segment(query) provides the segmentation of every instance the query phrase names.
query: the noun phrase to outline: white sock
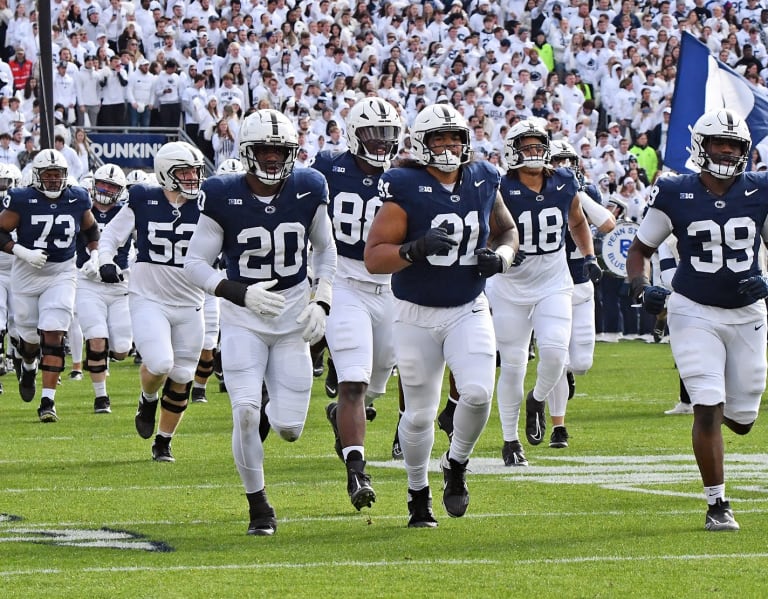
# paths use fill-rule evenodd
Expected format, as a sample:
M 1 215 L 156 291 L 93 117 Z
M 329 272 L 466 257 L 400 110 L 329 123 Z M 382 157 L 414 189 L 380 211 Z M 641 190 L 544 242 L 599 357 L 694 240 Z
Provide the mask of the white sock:
M 704 489 L 705 496 L 707 500 L 708 505 L 714 505 L 718 499 L 725 502 L 725 484 L 710 486 L 705 486 Z
M 107 395 L 106 385 L 106 381 L 99 382 L 91 382 L 95 393 L 95 397 L 103 397 Z
M 150 403 L 158 401 L 158 393 L 156 392 L 149 394 L 143 391 L 142 392 L 142 396 L 144 401 Z
M 43 388 L 41 394 L 41 398 L 47 398 L 54 402 L 55 398 L 56 389 L 53 389 Z

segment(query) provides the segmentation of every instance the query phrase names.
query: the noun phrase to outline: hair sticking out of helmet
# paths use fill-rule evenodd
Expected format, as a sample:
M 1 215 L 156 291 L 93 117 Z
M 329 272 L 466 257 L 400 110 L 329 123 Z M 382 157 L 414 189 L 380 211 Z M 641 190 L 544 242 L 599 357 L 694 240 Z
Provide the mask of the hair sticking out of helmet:
M 719 179 L 728 179 L 743 173 L 748 162 L 751 143 L 751 135 L 745 120 L 732 111 L 725 108 L 706 112 L 698 119 L 691 129 L 691 142 L 689 164 L 702 172 L 707 172 Z
M 380 98 L 365 98 L 351 108 L 346 120 L 349 151 L 374 167 L 387 169 L 397 152 L 402 129 L 402 124 L 399 116 L 391 104 Z
M 100 204 L 108 205 L 117 202 L 123 194 L 126 187 L 126 178 L 121 168 L 114 164 L 104 164 L 95 171 L 90 191 L 94 201 Z
M 540 169 L 550 165 L 550 144 L 547 132 L 540 124 L 532 120 L 525 120 L 517 123 L 511 127 L 506 136 L 504 144 L 505 159 L 509 169 L 518 169 L 524 167 L 532 169 Z
M 50 199 L 57 199 L 68 185 L 68 164 L 65 157 L 59 151 L 52 149 L 46 149 L 41 151 L 33 158 L 31 171 L 32 175 L 31 185 Z
M 292 122 L 283 114 L 273 109 L 260 109 L 251 114 L 244 120 L 240 130 L 239 152 L 241 161 L 247 173 L 254 176 L 265 185 L 274 186 L 290 176 L 293 171 L 299 147 L 298 142 L 298 135 Z
M 167 143 L 160 148 L 155 157 L 154 164 L 154 173 L 160 186 L 166 191 L 177 192 L 186 199 L 196 199 L 199 194 L 203 179 L 204 158 L 200 150 L 188 143 L 177 141 Z
M 471 160 L 472 153 L 469 128 L 465 119 L 453 106 L 444 104 L 428 106 L 421 110 L 415 118 L 411 131 L 411 153 L 415 161 L 423 165 L 433 167 L 444 172 L 452 172 Z M 436 134 L 457 134 L 460 143 L 443 144 L 438 149 L 432 143 Z M 454 150 L 457 148 L 461 148 L 457 154 Z

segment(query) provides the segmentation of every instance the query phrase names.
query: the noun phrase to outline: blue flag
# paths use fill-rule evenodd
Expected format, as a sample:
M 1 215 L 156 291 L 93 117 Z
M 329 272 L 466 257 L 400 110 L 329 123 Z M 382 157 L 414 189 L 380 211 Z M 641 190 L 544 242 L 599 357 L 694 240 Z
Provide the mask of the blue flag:
M 752 139 L 752 147 L 760 150 L 761 160 L 768 163 L 768 98 L 764 96 L 745 79 L 730 67 L 710 54 L 709 48 L 689 33 L 683 33 L 665 153 L 664 165 L 680 173 L 697 171 L 696 167 L 689 162 L 690 128 L 705 111 L 721 108 L 728 108 L 746 120 Z

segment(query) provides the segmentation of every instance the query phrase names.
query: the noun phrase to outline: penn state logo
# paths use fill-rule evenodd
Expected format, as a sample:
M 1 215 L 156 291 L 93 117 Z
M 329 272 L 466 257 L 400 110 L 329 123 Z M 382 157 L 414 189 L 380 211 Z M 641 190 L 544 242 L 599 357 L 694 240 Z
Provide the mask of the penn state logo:
M 374 183 L 373 179 L 369 177 L 365 177 L 362 181 L 363 185 L 366 186 L 372 186 Z
M 726 202 L 722 200 L 718 200 L 714 202 L 715 209 L 716 208 L 721 209 L 725 208 L 726 204 Z
M 57 208 L 57 204 L 55 203 L 51 203 L 50 206 L 51 209 L 55 209 Z
M 276 212 L 276 208 L 275 207 L 271 205 L 267 205 L 265 208 L 265 213 L 268 214 L 272 214 Z
M 2 201 L 3 205 L 4 208 L 8 208 L 10 204 L 10 196 L 6 195 L 3 199 Z
M 460 200 L 460 196 L 457 194 L 452 194 L 450 197 L 450 201 L 454 203 L 458 203 Z
M 544 200 L 544 196 L 540 194 L 536 196 L 535 201 L 538 202 L 543 202 Z
M 99 212 L 98 214 L 100 219 L 106 219 L 107 215 L 107 213 L 103 212 Z

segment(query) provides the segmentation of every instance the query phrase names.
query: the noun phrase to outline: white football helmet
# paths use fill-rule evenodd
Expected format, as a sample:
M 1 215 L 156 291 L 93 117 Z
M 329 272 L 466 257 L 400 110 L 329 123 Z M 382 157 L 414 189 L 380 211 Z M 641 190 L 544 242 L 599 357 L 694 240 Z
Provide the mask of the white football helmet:
M 20 170 L 13 164 L 0 163 L 0 198 L 5 197 L 9 189 L 20 185 L 22 175 Z
M 566 139 L 560 139 L 558 140 L 552 140 L 550 144 L 550 160 L 553 166 L 557 167 L 574 168 L 578 165 L 578 156 L 572 145 Z
M 347 132 L 347 141 L 350 152 L 375 167 L 387 169 L 397 152 L 399 140 L 402 129 L 402 124 L 399 116 L 390 103 L 378 98 L 366 98 L 354 105 L 350 110 L 346 120 Z
M 117 165 L 108 163 L 103 165 L 96 170 L 93 176 L 92 186 L 89 190 L 94 201 L 100 204 L 108 205 L 114 203 L 120 199 L 126 187 L 126 178 L 121 168 Z
M 146 183 L 148 176 L 146 172 L 139 169 L 137 169 L 130 172 L 126 175 L 126 188 L 130 189 L 130 187 L 136 184 L 142 183 Z
M 63 154 L 54 149 L 46 149 L 41 151 L 33 158 L 32 165 L 32 186 L 50 199 L 57 199 L 67 187 L 68 183 L 68 164 Z M 49 172 L 46 177 L 52 177 L 44 182 L 42 174 L 52 171 L 53 177 Z
M 182 196 L 188 199 L 197 199 L 203 180 L 204 156 L 197 148 L 186 142 L 177 141 L 164 144 L 157 152 L 154 162 L 154 173 L 160 186 L 167 191 L 179 191 Z M 177 177 L 176 170 L 192 168 L 196 171 L 196 178 L 182 181 Z
M 504 145 L 504 155 L 509 169 L 517 169 L 523 167 L 534 169 L 540 169 L 550 164 L 550 142 L 546 130 L 534 120 L 522 120 L 511 127 L 506 135 Z M 539 143 L 528 143 L 522 146 L 522 140 L 526 138 L 533 138 L 539 140 Z
M 470 146 L 470 135 L 469 128 L 465 119 L 453 106 L 446 104 L 426 106 L 418 113 L 411 128 L 411 152 L 415 161 L 421 164 L 434 167 L 443 172 L 451 172 L 470 161 L 473 152 Z M 462 149 L 460 155 L 456 155 L 446 148 L 442 153 L 437 154 L 428 148 L 428 137 L 435 132 L 458 132 L 461 138 Z
M 247 173 L 253 175 L 263 183 L 272 186 L 289 177 L 293 170 L 298 150 L 298 137 L 295 127 L 285 115 L 273 109 L 260 109 L 245 118 L 241 127 L 239 147 L 240 159 Z M 259 162 L 257 155 L 264 149 L 276 149 L 281 158 Z
M 229 174 L 233 174 L 244 173 L 245 169 L 242 164 L 240 160 L 233 158 L 229 158 L 231 159 L 224 160 L 219 166 L 216 171 L 216 175 Z
M 691 129 L 691 145 L 689 149 L 691 162 L 701 170 L 708 172 L 718 179 L 727 179 L 738 175 L 744 172 L 749 158 L 751 142 L 751 135 L 745 120 L 732 111 L 725 108 L 706 112 L 698 119 Z M 709 140 L 714 138 L 731 140 L 738 142 L 741 148 L 739 154 L 710 154 L 707 148 Z

